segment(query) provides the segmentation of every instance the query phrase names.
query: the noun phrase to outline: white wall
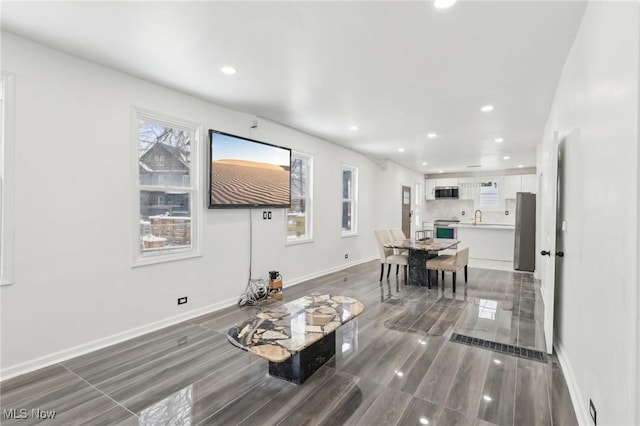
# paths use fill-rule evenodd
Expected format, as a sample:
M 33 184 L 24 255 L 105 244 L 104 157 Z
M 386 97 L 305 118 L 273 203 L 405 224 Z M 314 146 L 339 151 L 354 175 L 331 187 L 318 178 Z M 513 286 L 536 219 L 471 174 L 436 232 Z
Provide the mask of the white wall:
M 378 212 L 379 218 L 377 225 L 380 229 L 389 228 L 401 228 L 402 210 L 402 186 L 407 186 L 411 188 L 412 206 L 412 210 L 417 211 L 415 206 L 416 196 L 416 183 L 421 184 L 421 190 L 424 195 L 424 188 L 423 175 L 409 170 L 391 161 L 388 161 L 378 166 L 378 174 L 379 178 L 375 188 L 376 208 Z M 415 217 L 412 217 L 411 224 L 411 234 L 406 237 L 413 238 L 416 229 L 415 222 Z M 421 206 L 419 214 L 423 215 L 424 197 L 422 194 Z
M 556 345 L 571 392 L 580 424 L 592 424 L 588 411 L 589 398 L 593 400 L 597 410 L 598 424 L 615 425 L 640 424 L 637 408 L 639 399 L 637 370 L 640 363 L 638 344 L 638 283 L 639 235 L 637 190 L 639 158 L 638 147 L 639 15 L 637 2 L 615 3 L 595 2 L 588 5 L 580 28 L 563 70 L 542 143 L 540 159 L 555 148 L 552 137 L 554 131 L 559 131 L 559 140 L 570 133 L 565 158 L 566 189 L 565 193 L 567 230 L 564 234 L 564 265 L 560 285 L 556 290 Z M 542 171 L 543 165 L 541 160 L 537 168 Z
M 283 273 L 285 286 L 318 275 L 377 257 L 373 234 L 378 222 L 399 227 L 399 219 L 385 217 L 389 212 L 377 209 L 386 191 L 406 183 L 402 173 L 383 174 L 373 162 L 360 154 L 308 135 L 261 119 L 256 130 L 249 131 L 255 116 L 232 111 L 55 51 L 7 33 L 2 36 L 2 69 L 15 73 L 15 214 L 14 285 L 0 287 L 2 326 L 2 374 L 6 378 L 197 314 L 235 303 L 247 283 L 249 263 L 249 210 L 205 210 L 204 196 L 201 205 L 205 225 L 202 257 L 131 269 L 132 214 L 131 109 L 133 105 L 166 115 L 202 124 L 205 131 L 209 128 L 277 143 L 314 156 L 314 242 L 285 246 L 284 210 L 274 210 L 272 221 L 263 221 L 261 212 L 254 212 L 253 276 L 264 277 L 274 268 Z M 340 237 L 341 193 L 341 163 L 359 167 L 359 235 L 347 238 Z M 176 299 L 188 295 L 189 304 L 177 307 Z

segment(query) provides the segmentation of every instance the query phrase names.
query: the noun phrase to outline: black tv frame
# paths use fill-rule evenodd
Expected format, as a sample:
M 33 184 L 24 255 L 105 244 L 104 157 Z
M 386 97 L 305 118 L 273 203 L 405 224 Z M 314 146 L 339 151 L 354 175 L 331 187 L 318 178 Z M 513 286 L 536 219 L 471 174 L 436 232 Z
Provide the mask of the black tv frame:
M 291 204 L 291 171 L 292 149 L 287 147 L 282 146 L 241 136 L 212 129 L 209 129 L 208 134 L 208 165 L 207 170 L 208 176 L 207 180 L 208 184 L 208 197 L 207 204 L 209 209 L 231 209 L 254 208 L 290 208 Z M 289 199 L 288 204 L 256 203 L 240 204 L 212 204 L 212 197 L 213 145 L 212 134 L 218 134 L 268 146 L 283 149 L 289 151 Z

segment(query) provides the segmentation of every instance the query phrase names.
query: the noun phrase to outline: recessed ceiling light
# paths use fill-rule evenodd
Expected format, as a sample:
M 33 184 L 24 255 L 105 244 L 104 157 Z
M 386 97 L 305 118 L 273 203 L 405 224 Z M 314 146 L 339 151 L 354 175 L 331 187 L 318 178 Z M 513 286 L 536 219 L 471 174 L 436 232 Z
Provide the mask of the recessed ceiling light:
M 353 125 L 349 127 L 350 130 L 355 131 L 359 130 L 359 126 L 355 125 Z
M 424 166 L 428 165 L 428 163 L 426 162 L 422 162 L 423 167 Z
M 400 152 L 404 152 L 406 150 L 403 148 L 398 148 L 399 153 Z
M 495 141 L 497 143 L 501 143 L 505 140 L 503 138 L 499 137 L 500 138 L 496 138 Z
M 521 164 L 516 167 L 520 168 L 523 168 L 524 166 Z
M 424 417 L 421 417 L 419 420 L 419 422 L 423 425 L 428 425 L 429 423 L 428 419 Z
M 503 160 L 509 160 L 510 158 L 510 156 L 505 156 L 504 155 Z
M 493 111 L 494 107 L 491 105 L 484 105 L 486 106 L 482 106 L 481 109 L 482 112 L 489 112 Z
M 238 71 L 233 67 L 229 66 L 225 66 L 221 68 L 221 72 L 225 73 L 223 74 L 232 75 L 234 74 Z
M 457 1 L 458 0 L 434 0 L 434 7 L 440 9 L 445 9 L 450 7 L 454 5 Z
M 492 399 L 490 396 L 486 395 L 485 396 L 484 394 L 483 399 L 489 402 L 493 400 Z
M 426 135 L 428 136 L 426 137 L 431 138 L 436 138 L 438 135 L 435 133 L 430 133 Z
M 443 170 L 439 170 L 439 173 L 443 173 L 444 171 Z
M 494 359 L 493 361 L 494 363 L 499 365 L 503 363 L 498 359 Z

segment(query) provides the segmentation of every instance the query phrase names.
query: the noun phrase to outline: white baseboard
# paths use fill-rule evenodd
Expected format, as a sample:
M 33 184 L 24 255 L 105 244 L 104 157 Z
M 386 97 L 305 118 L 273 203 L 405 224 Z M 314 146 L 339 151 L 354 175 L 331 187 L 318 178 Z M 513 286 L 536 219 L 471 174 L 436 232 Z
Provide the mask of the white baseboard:
M 68 360 L 148 333 L 222 309 L 236 304 L 239 296 L 212 304 L 132 329 L 57 352 L 22 363 L 14 365 L 0 371 L 0 380 L 5 380 Z M 375 257 L 354 261 L 332 268 L 297 278 L 287 282 L 285 286 L 293 286 L 309 280 L 367 262 L 379 258 Z
M 346 263 L 342 265 L 331 268 L 321 271 L 316 272 L 293 279 L 293 280 L 284 282 L 284 286 L 291 286 L 296 285 L 309 280 L 333 273 L 355 266 L 375 260 L 380 258 L 377 256 L 371 256 L 373 257 L 366 258 L 359 260 Z
M 589 408 L 587 405 L 586 400 L 576 381 L 571 364 L 563 347 L 560 341 L 555 339 L 554 344 L 559 362 L 565 378 L 578 423 L 580 425 L 584 426 L 593 424 L 592 420 L 589 414 Z
M 4 380 L 74 358 L 142 335 L 212 312 L 233 305 L 237 303 L 237 298 L 233 298 L 193 310 L 119 333 L 38 358 L 6 368 L 0 373 L 0 377 Z
M 468 266 L 476 268 L 489 269 L 505 271 L 513 271 L 513 262 L 507 261 L 494 260 L 486 259 L 473 258 L 469 258 L 469 262 Z

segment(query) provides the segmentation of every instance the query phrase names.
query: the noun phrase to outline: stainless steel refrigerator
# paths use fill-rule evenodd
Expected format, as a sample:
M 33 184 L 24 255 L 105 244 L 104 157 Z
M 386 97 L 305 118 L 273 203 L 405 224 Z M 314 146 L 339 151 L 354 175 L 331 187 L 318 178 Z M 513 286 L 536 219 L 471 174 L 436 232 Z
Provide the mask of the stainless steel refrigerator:
M 514 268 L 517 270 L 530 271 L 534 271 L 535 267 L 535 244 L 536 222 L 536 195 L 531 193 L 517 192 L 516 197 L 515 239 L 514 246 Z

